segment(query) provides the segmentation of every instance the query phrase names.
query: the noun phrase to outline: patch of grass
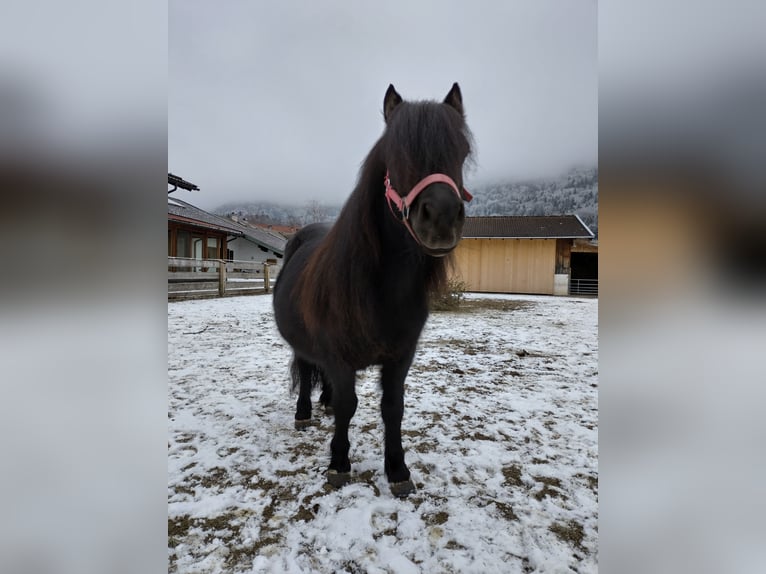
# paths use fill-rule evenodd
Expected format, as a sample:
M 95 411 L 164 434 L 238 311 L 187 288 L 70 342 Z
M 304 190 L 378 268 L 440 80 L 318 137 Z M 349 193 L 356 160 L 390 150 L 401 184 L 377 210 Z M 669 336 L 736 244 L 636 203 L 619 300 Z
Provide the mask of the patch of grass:
M 356 482 L 364 483 L 372 488 L 375 496 L 380 496 L 380 490 L 375 482 L 374 478 L 375 474 L 373 470 L 367 470 L 360 473 L 356 476 Z
M 168 517 L 168 546 L 173 547 L 177 546 L 179 539 L 185 536 L 194 524 L 194 519 L 187 515 L 185 515 L 174 518 Z
M 454 540 L 450 540 L 445 544 L 445 548 L 452 550 L 467 550 L 467 547 L 461 544 Z
M 214 467 L 207 472 L 204 476 L 200 477 L 199 484 L 206 488 L 210 488 L 214 486 L 222 486 L 224 487 L 229 486 L 233 483 L 229 480 L 227 480 L 228 476 L 227 472 L 224 468 L 218 467 Z
M 300 521 L 309 522 L 314 519 L 315 515 L 311 510 L 302 505 L 301 505 L 296 513 L 292 516 L 292 521 Z
M 499 513 L 505 520 L 510 521 L 515 521 L 519 519 L 519 518 L 514 512 L 511 506 L 503 502 L 497 501 L 495 505 Z
M 464 301 L 467 284 L 462 281 L 454 279 L 449 279 L 445 288 L 439 293 L 432 295 L 429 304 L 432 311 L 453 311 L 458 309 Z
M 520 466 L 516 465 L 511 465 L 503 467 L 502 472 L 505 479 L 505 483 L 511 486 L 518 487 L 523 486 L 523 482 L 521 478 L 522 471 Z
M 541 502 L 546 497 L 568 499 L 560 490 L 562 486 L 560 479 L 552 477 L 536 476 L 533 479 L 543 484 L 543 488 L 541 490 L 534 494 L 534 498 Z
M 195 435 L 191 433 L 179 433 L 175 438 L 175 442 L 178 443 L 188 443 L 192 441 L 195 437 Z
M 532 308 L 535 304 L 530 301 L 524 301 L 484 298 L 477 299 L 467 298 L 463 295 L 456 306 L 449 308 L 439 309 L 432 307 L 432 311 L 462 312 L 474 312 L 490 310 L 509 312 Z
M 437 441 L 433 440 L 425 440 L 413 445 L 409 447 L 417 452 L 424 453 L 429 453 L 434 451 L 438 449 L 439 445 Z
M 576 474 L 575 477 L 584 480 L 588 484 L 588 488 L 594 492 L 598 492 L 598 477 L 589 475 L 580 474 Z
M 282 469 L 278 469 L 274 471 L 277 476 L 281 478 L 297 476 L 305 474 L 305 469 L 290 470 Z
M 570 544 L 581 551 L 586 552 L 588 551 L 582 544 L 584 537 L 584 530 L 581 524 L 573 520 L 571 520 L 565 523 L 554 523 L 548 529 L 558 537 L 561 540 Z
M 441 525 L 447 522 L 449 518 L 449 513 L 442 511 L 433 514 L 429 514 L 424 516 L 426 523 L 430 525 Z
M 496 441 L 496 438 L 482 433 L 480 432 L 476 432 L 470 437 L 474 440 L 495 441 Z
M 360 432 L 365 434 L 370 433 L 373 431 L 377 430 L 379 424 L 375 423 L 366 423 L 360 427 Z
M 388 521 L 393 523 L 393 526 L 377 531 L 373 532 L 373 537 L 376 541 L 382 537 L 387 536 L 397 537 L 399 519 L 398 512 L 394 512 L 386 517 Z

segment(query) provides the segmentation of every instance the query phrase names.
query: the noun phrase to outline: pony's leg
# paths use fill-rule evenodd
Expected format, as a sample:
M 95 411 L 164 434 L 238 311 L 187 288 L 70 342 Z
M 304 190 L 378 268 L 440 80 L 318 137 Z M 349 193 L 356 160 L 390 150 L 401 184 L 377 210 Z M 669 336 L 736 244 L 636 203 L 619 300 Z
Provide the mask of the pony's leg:
M 404 409 L 404 382 L 412 361 L 412 357 L 400 361 L 383 364 L 381 371 L 381 383 L 382 389 L 381 412 L 385 427 L 385 460 L 384 467 L 392 492 L 396 496 L 405 496 L 415 491 L 415 487 L 410 478 L 410 472 L 405 462 L 401 436 L 401 425 Z
M 323 372 L 320 374 L 321 378 L 321 387 L 322 389 L 319 400 L 324 407 L 325 413 L 331 417 L 334 413 L 332 405 L 332 388 Z
M 348 369 L 340 369 L 329 374 L 333 383 L 333 391 L 332 395 L 335 420 L 335 429 L 334 436 L 331 442 L 331 460 L 327 476 L 329 483 L 336 488 L 342 486 L 350 480 L 350 463 L 348 455 L 350 446 L 348 435 L 349 424 L 356 410 L 358 401 L 355 390 L 355 371 Z
M 299 393 L 296 406 L 295 419 L 295 429 L 302 430 L 306 428 L 310 425 L 312 408 L 311 403 L 312 377 L 313 365 L 306 361 L 297 357 L 294 359 L 293 370 L 294 383 L 298 387 Z

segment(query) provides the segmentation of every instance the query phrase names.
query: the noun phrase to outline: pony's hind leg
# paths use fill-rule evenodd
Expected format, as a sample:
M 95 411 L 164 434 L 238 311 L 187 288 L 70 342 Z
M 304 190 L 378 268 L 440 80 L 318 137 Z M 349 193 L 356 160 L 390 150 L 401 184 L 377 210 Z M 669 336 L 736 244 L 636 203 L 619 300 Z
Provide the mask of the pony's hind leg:
M 311 422 L 311 413 L 312 409 L 311 402 L 312 378 L 315 367 L 309 362 L 299 358 L 295 357 L 291 366 L 291 372 L 293 389 L 298 389 L 298 396 L 295 415 L 295 429 L 302 430 L 308 427 Z
M 319 402 L 323 405 L 325 413 L 329 416 L 334 416 L 334 411 L 332 405 L 332 388 L 324 374 L 320 372 L 321 383 L 321 387 L 322 391 L 320 395 Z
M 349 424 L 356 410 L 358 402 L 355 390 L 355 370 L 340 369 L 329 374 L 333 382 L 332 395 L 332 402 L 335 420 L 335 430 L 331 445 L 331 460 L 327 476 L 328 483 L 335 488 L 340 487 L 350 481 L 350 471 L 351 467 L 348 455 L 350 446 L 348 435 Z

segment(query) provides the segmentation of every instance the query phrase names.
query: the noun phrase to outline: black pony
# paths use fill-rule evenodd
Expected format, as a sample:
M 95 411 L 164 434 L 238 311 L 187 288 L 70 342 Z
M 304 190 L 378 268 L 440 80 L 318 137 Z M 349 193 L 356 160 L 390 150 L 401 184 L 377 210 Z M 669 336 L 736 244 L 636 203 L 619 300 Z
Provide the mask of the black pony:
M 358 405 L 355 390 L 356 371 L 371 365 L 381 365 L 382 415 L 385 426 L 385 471 L 393 493 L 402 496 L 414 491 L 401 443 L 401 423 L 404 406 L 404 384 L 428 310 L 428 294 L 445 287 L 448 257 L 461 238 L 464 219 L 463 201 L 471 198 L 463 186 L 463 165 L 471 153 L 471 134 L 465 122 L 460 88 L 456 82 L 443 101 L 404 102 L 391 84 L 384 97 L 385 131 L 364 161 L 357 185 L 333 226 L 317 224 L 304 227 L 288 242 L 283 266 L 274 289 L 275 316 L 280 333 L 295 351 L 292 367 L 293 385 L 299 389 L 295 426 L 301 426 L 311 418 L 310 391 L 315 384 L 324 388 L 320 401 L 335 412 L 335 431 L 331 446 L 331 460 L 327 476 L 330 484 L 339 487 L 350 480 L 348 427 Z

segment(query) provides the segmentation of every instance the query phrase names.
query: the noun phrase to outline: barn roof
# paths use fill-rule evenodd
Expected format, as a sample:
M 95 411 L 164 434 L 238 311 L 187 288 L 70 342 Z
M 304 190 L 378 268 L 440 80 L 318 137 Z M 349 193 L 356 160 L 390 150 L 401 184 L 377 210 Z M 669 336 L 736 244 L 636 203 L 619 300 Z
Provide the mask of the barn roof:
M 270 249 L 280 254 L 284 253 L 286 239 L 280 235 L 261 229 L 243 225 L 228 219 L 215 215 L 174 197 L 168 197 L 168 220 L 182 222 L 208 229 L 224 232 L 237 237 L 241 237 Z
M 466 217 L 463 232 L 463 238 L 593 238 L 594 234 L 577 215 L 565 215 L 561 216 L 496 216 Z

